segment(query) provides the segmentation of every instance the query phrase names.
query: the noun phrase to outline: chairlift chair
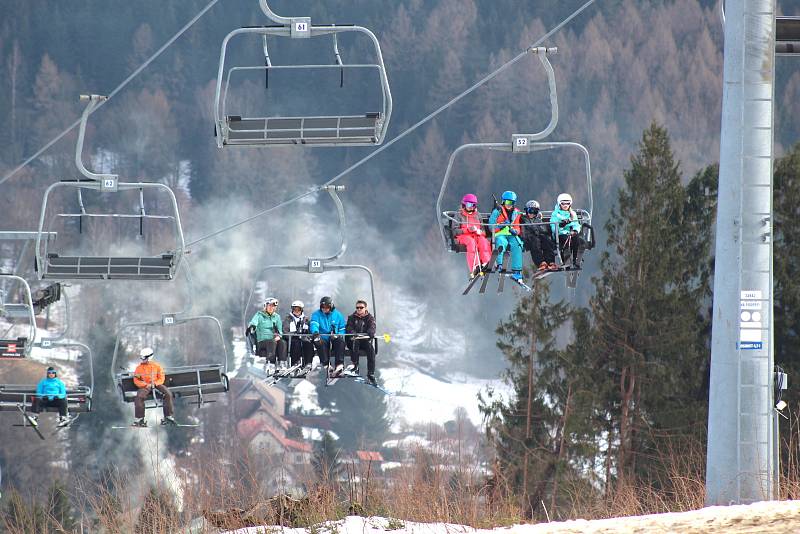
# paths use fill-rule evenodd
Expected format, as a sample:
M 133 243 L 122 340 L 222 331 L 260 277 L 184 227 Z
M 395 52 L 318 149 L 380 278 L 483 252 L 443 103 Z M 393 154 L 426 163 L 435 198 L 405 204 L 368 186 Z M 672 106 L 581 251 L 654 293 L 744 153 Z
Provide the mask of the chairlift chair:
M 323 188 L 330 195 L 336 206 L 339 223 L 341 240 L 339 249 L 333 256 L 308 258 L 305 265 L 269 265 L 263 268 L 258 274 L 245 306 L 242 317 L 242 323 L 245 331 L 247 330 L 248 320 L 248 312 L 253 304 L 255 295 L 258 289 L 258 282 L 265 279 L 266 273 L 273 270 L 279 270 L 301 272 L 312 274 L 321 274 L 328 271 L 353 270 L 362 271 L 368 275 L 370 290 L 370 312 L 377 321 L 376 300 L 374 286 L 374 277 L 372 271 L 364 265 L 352 264 L 331 264 L 343 255 L 347 248 L 347 243 L 344 231 L 345 225 L 344 208 L 337 192 L 344 191 L 345 186 L 339 186 L 330 185 Z M 245 364 L 253 374 L 260 374 L 249 359 L 245 359 Z M 377 356 L 379 346 L 376 337 L 372 342 Z M 346 357 L 350 357 L 350 348 L 346 347 Z
M 149 327 L 159 327 L 163 330 L 190 323 L 201 323 L 210 325 L 218 335 L 221 351 L 215 355 L 222 359 L 222 363 L 212 363 L 175 366 L 164 366 L 165 380 L 164 384 L 176 399 L 181 398 L 195 399 L 198 407 L 212 400 L 207 400 L 205 396 L 225 393 L 229 390 L 228 367 L 228 353 L 220 323 L 217 318 L 209 315 L 186 316 L 175 314 L 163 314 L 160 321 L 150 321 L 126 324 L 119 329 L 112 358 L 111 370 L 113 379 L 122 402 L 129 403 L 134 401 L 138 388 L 133 381 L 133 373 L 129 371 L 118 371 L 117 360 L 121 350 L 123 333 L 128 330 L 145 329 Z M 146 403 L 146 408 L 153 408 L 160 405 L 159 399 L 154 398 Z M 156 350 L 156 360 L 158 360 L 158 350 Z
M 365 146 L 380 145 L 384 140 L 392 112 L 392 98 L 380 45 L 376 37 L 369 29 L 354 25 L 313 25 L 309 17 L 282 17 L 274 13 L 265 0 L 259 0 L 260 8 L 275 25 L 238 28 L 228 34 L 222 42 L 214 102 L 215 134 L 220 148 L 226 145 L 257 146 L 284 145 L 329 146 Z M 261 117 L 248 117 L 229 112 L 227 104 L 232 74 L 239 72 L 264 71 L 268 86 L 269 74 L 273 70 L 340 69 L 342 82 L 345 69 L 376 69 L 380 79 L 382 94 L 382 104 L 380 109 L 375 109 L 359 115 L 335 115 L 284 116 L 277 114 Z M 335 63 L 324 65 L 274 65 L 269 54 L 267 37 L 309 38 L 332 34 Z M 262 37 L 265 62 L 264 66 L 233 66 L 226 71 L 226 56 L 229 40 L 240 35 L 254 35 Z M 348 64 L 343 62 L 338 46 L 338 34 L 353 32 L 367 35 L 373 44 L 376 56 L 376 64 Z
M 80 385 L 68 387 L 66 392 L 67 396 L 68 409 L 70 413 L 84 413 L 92 411 L 92 396 L 94 389 L 93 358 L 92 352 L 90 347 L 80 342 L 44 339 L 34 344 L 35 347 L 44 349 L 67 348 L 79 348 L 88 360 L 89 375 L 90 379 L 88 385 Z M 18 411 L 20 405 L 25 413 L 32 408 L 32 402 L 36 394 L 36 384 L 30 385 L 0 384 L 0 411 Z M 57 407 L 42 407 L 45 412 L 58 412 Z
M 40 216 L 36 245 L 35 271 L 40 279 L 68 280 L 114 279 L 137 280 L 171 280 L 179 267 L 185 244 L 176 197 L 169 187 L 160 183 L 136 182 L 120 182 L 117 175 L 95 173 L 87 170 L 82 161 L 82 153 L 86 124 L 89 114 L 107 97 L 96 95 L 81 95 L 81 99 L 89 102 L 83 113 L 76 146 L 75 161 L 78 169 L 85 178 L 74 181 L 64 180 L 50 185 L 45 192 Z M 78 220 L 79 232 L 81 232 L 84 220 L 94 218 L 105 220 L 133 219 L 139 221 L 139 236 L 144 236 L 144 221 L 162 220 L 171 225 L 174 241 L 168 252 L 147 257 L 66 255 L 55 250 L 56 239 L 50 229 L 56 220 Z M 85 207 L 82 192 L 91 190 L 107 194 L 139 190 L 139 205 L 136 213 L 89 213 Z M 57 189 L 76 190 L 79 208 L 78 212 L 60 213 L 48 218 L 48 201 L 52 192 Z M 144 191 L 161 191 L 169 198 L 170 214 L 158 215 L 148 213 L 145 208 Z
M 27 320 L 26 334 L 11 338 L 6 335 L 0 342 L 0 359 L 18 359 L 26 357 L 29 352 L 31 344 L 36 340 L 36 323 L 34 313 L 34 305 L 29 284 L 22 278 L 16 275 L 0 273 L 0 281 L 8 281 L 18 283 L 22 291 L 23 303 L 8 303 L 4 294 L 0 303 L 0 312 L 5 316 L 11 318 L 23 318 Z

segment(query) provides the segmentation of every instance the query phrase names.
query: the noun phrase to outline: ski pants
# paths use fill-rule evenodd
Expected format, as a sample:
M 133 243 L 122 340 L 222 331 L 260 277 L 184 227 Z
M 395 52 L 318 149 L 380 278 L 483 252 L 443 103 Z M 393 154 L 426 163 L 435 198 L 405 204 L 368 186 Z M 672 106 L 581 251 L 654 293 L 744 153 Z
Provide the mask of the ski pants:
M 512 271 L 521 271 L 523 267 L 522 254 L 522 240 L 517 236 L 501 234 L 495 236 L 495 246 L 499 248 L 500 252 L 497 259 L 497 264 L 499 269 L 503 269 L 503 262 L 506 250 L 510 249 L 511 259 L 511 267 Z
M 287 337 L 286 342 L 288 346 L 288 351 L 292 366 L 297 365 L 302 360 L 302 365 L 311 365 L 314 353 L 314 343 L 309 339 L 298 337 Z
M 577 233 L 572 233 L 564 235 L 559 234 L 559 245 L 561 253 L 562 263 L 566 263 L 570 256 L 566 253 L 571 250 L 571 258 L 573 263 L 577 263 L 578 257 L 586 249 L 586 244 L 583 238 Z
M 491 247 L 487 238 L 482 235 L 470 233 L 471 234 L 463 234 L 456 236 L 456 242 L 466 247 L 466 258 L 468 270 L 472 273 L 477 266 L 486 264 L 489 260 L 491 255 Z
M 135 415 L 136 419 L 145 417 L 145 401 L 149 398 L 154 398 L 155 396 L 151 388 L 146 387 L 138 389 L 134 402 Z M 163 402 L 163 413 L 165 417 L 172 416 L 174 412 L 173 405 L 173 396 L 166 386 L 162 385 L 154 386 L 154 389 L 159 392 Z
M 314 342 L 314 344 L 319 354 L 321 366 L 328 365 L 330 360 L 331 352 L 333 353 L 335 365 L 343 365 L 344 361 L 344 355 L 345 343 L 343 338 L 339 336 L 328 336 L 328 339 L 321 338 Z
M 529 250 L 534 267 L 538 267 L 542 262 L 555 263 L 556 245 L 554 241 L 549 233 L 531 233 L 525 240 L 525 245 Z
M 286 342 L 282 339 L 278 340 L 268 339 L 257 342 L 257 355 L 263 358 L 267 358 L 269 363 L 276 364 L 276 359 L 282 361 L 286 360 Z
M 367 359 L 368 371 L 368 375 L 374 375 L 375 371 L 375 361 L 376 357 L 375 350 L 373 343 L 374 338 L 368 339 L 350 339 L 347 343 L 350 350 L 350 355 L 351 363 L 358 368 L 359 362 L 359 356 L 361 351 L 365 352 Z
M 67 399 L 63 398 L 33 397 L 32 402 L 32 411 L 37 414 L 40 413 L 43 407 L 57 407 L 59 411 L 59 415 L 66 418 L 68 411 L 68 406 Z

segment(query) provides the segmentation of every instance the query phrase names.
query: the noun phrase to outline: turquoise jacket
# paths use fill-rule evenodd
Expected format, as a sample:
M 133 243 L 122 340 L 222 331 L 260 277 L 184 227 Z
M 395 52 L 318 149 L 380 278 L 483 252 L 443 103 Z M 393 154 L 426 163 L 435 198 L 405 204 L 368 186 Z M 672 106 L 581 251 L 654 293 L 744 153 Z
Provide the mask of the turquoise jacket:
M 256 334 L 257 342 L 274 339 L 275 335 L 282 335 L 282 322 L 279 314 L 276 312 L 270 315 L 263 311 L 258 311 L 253 317 L 248 325 L 256 327 Z
M 55 398 L 66 398 L 66 387 L 64 383 L 61 379 L 56 377 L 52 378 L 43 378 L 38 384 L 36 390 L 36 396 L 40 398 L 47 397 L 48 400 L 52 400 Z
M 558 235 L 567 235 L 572 231 L 581 232 L 581 224 L 578 220 L 577 213 L 572 210 L 567 211 L 563 210 L 557 205 L 556 205 L 550 217 L 551 227 L 554 238 L 558 243 Z M 559 223 L 563 221 L 572 221 L 562 227 L 561 227 Z

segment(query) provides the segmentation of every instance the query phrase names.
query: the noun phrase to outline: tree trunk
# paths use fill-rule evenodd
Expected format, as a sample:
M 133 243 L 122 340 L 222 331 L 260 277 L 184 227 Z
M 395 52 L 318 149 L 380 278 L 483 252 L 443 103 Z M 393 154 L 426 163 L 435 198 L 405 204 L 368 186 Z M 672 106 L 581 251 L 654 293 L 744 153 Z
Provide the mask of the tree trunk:
M 630 422 L 632 397 L 634 391 L 636 379 L 634 374 L 630 367 L 624 367 L 620 379 L 621 407 L 619 445 L 617 461 L 617 490 L 619 491 L 623 486 L 626 473 L 626 467 L 630 450 L 630 434 L 631 420 Z

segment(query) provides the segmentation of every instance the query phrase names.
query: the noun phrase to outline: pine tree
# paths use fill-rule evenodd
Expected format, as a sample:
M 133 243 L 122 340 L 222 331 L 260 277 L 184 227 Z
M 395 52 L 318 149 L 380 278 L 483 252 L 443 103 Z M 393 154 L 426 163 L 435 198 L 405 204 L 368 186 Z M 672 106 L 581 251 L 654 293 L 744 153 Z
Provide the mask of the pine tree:
M 673 155 L 667 131 L 654 122 L 644 133 L 637 153 L 631 159 L 631 168 L 624 172 L 625 185 L 619 192 L 618 203 L 605 227 L 608 237 L 608 250 L 601 258 L 601 275 L 596 281 L 596 294 L 591 301 L 594 325 L 591 348 L 593 363 L 614 386 L 606 400 L 609 425 L 609 442 L 615 444 L 607 459 L 608 473 L 616 475 L 619 488 L 636 473 L 643 475 L 654 467 L 641 459 L 654 452 L 656 435 L 665 431 L 673 435 L 697 435 L 705 424 L 704 405 L 693 397 L 702 383 L 702 361 L 708 356 L 699 349 L 696 321 L 701 309 L 686 267 L 698 261 L 685 246 L 685 213 L 686 195 L 681 183 L 680 168 Z

